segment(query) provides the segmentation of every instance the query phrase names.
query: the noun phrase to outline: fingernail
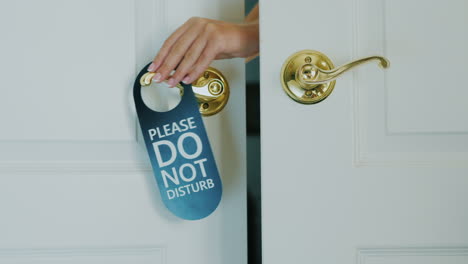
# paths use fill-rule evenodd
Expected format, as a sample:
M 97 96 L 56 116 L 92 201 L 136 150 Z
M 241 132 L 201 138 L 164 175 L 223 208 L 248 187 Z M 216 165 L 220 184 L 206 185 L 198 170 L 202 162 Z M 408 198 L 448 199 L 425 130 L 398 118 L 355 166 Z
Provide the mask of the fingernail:
M 156 69 L 156 65 L 153 63 L 152 62 L 148 68 L 148 71 L 151 72 L 155 71 Z
M 183 83 L 188 84 L 190 83 L 188 83 L 190 78 L 188 77 L 190 76 L 186 76 L 182 81 Z
M 175 80 L 172 78 L 171 77 L 168 81 L 168 84 L 171 88 L 175 86 Z
M 162 81 L 160 80 L 161 78 L 161 74 L 160 73 L 156 73 L 154 77 L 153 78 L 154 81 L 158 82 Z

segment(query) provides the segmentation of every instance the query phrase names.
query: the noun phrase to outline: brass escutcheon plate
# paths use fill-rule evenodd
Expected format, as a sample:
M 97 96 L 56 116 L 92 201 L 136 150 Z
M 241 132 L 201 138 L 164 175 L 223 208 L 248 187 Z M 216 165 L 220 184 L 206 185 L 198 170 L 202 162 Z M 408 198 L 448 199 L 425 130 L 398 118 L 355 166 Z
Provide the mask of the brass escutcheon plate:
M 230 90 L 229 85 L 225 78 L 219 70 L 209 67 L 197 80 L 192 83 L 192 87 L 199 106 L 200 113 L 204 116 L 211 116 L 216 114 L 223 110 L 229 100 Z M 141 86 L 146 86 L 151 85 L 155 73 L 148 72 L 141 77 L 140 82 Z M 183 96 L 183 88 L 179 83 L 176 87 L 180 89 L 180 95 Z
M 313 65 L 324 70 L 330 70 L 335 67 L 332 62 L 327 56 L 320 52 L 312 50 L 302 50 L 291 55 L 285 62 L 282 67 L 281 74 L 281 83 L 284 90 L 291 99 L 303 104 L 314 104 L 320 102 L 328 97 L 334 89 L 336 81 L 332 81 L 324 84 L 309 85 L 299 81 L 304 78 L 298 74 L 305 74 L 302 70 L 305 65 Z
M 223 110 L 227 103 L 229 99 L 230 91 L 229 85 L 225 78 L 220 71 L 214 68 L 209 67 L 196 81 L 192 83 L 193 90 L 197 99 L 199 105 L 199 109 L 200 113 L 204 116 L 211 116 L 216 114 Z

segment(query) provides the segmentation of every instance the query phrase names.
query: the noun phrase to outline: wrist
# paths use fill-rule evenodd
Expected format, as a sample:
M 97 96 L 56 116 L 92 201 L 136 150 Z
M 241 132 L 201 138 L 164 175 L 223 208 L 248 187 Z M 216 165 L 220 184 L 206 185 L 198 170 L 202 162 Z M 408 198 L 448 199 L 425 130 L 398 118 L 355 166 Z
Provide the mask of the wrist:
M 238 25 L 238 37 L 239 41 L 235 52 L 234 57 L 239 57 L 246 58 L 254 55 L 259 52 L 259 25 L 258 21 L 251 21 L 251 22 Z

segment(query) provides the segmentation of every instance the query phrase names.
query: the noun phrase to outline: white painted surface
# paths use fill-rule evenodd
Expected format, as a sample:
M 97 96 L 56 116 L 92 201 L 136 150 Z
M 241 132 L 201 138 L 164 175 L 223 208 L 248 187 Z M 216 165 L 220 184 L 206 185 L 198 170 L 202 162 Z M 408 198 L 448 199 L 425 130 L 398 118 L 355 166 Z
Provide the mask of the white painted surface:
M 360 249 L 358 252 L 358 264 L 463 264 L 468 262 L 468 247 L 459 247 L 453 246 L 445 248 L 441 247 L 411 248 L 392 248 L 370 249 Z
M 0 46 L 0 121 L 0 263 L 237 263 L 246 263 L 246 213 L 244 75 L 243 60 L 220 61 L 213 64 L 225 74 L 232 88 L 230 102 L 221 115 L 204 119 L 224 184 L 223 199 L 217 211 L 208 218 L 196 222 L 179 220 L 168 212 L 161 202 L 138 130 L 136 119 L 131 110 L 129 96 L 137 72 L 151 60 L 168 34 L 192 15 L 235 21 L 243 20 L 243 1 L 198 1 L 131 0 L 69 1 L 51 0 L 1 1 L 0 6 L 0 31 L 2 35 Z
M 466 263 L 468 242 L 468 212 L 465 207 L 468 202 L 468 111 L 466 81 L 468 51 L 464 48 L 468 42 L 466 10 L 468 6 L 464 0 L 445 1 L 355 0 L 306 1 L 300 0 L 285 1 L 273 0 L 261 6 L 261 110 L 263 253 L 264 263 L 308 263 L 335 264 L 454 263 Z M 367 65 L 338 79 L 334 92 L 324 101 L 315 105 L 302 105 L 293 101 L 283 92 L 279 79 L 281 67 L 287 57 L 301 49 L 315 49 L 328 55 L 337 66 L 367 55 L 385 55 L 391 60 L 391 68 L 385 72 L 375 65 Z M 394 255 L 385 253 L 389 248 L 402 253 Z

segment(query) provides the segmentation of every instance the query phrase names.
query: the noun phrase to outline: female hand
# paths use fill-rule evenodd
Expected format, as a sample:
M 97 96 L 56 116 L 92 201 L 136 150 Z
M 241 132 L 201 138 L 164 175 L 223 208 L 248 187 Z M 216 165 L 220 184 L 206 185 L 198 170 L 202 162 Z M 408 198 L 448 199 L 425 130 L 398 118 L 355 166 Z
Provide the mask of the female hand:
M 258 25 L 258 21 L 240 24 L 231 23 L 203 18 L 194 17 L 190 19 L 175 31 L 164 43 L 162 47 L 150 66 L 149 65 L 148 71 L 156 73 L 153 79 L 157 82 L 163 81 L 169 78 L 167 82 L 170 87 L 174 87 L 181 81 L 186 84 L 192 83 L 201 75 L 213 60 L 218 59 L 224 59 L 238 57 L 250 57 L 258 53 L 259 48 Z M 174 70 L 176 71 L 171 77 L 170 74 Z

